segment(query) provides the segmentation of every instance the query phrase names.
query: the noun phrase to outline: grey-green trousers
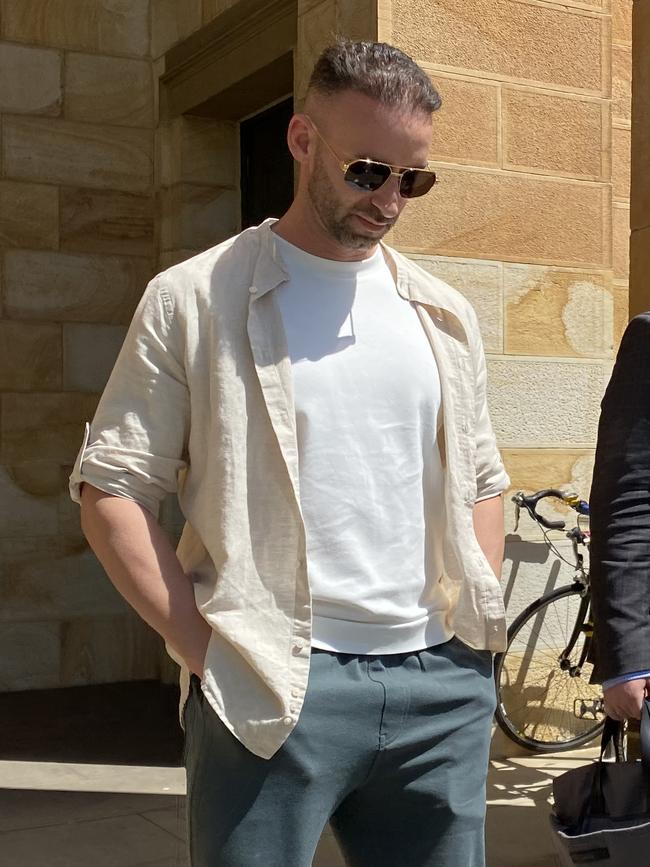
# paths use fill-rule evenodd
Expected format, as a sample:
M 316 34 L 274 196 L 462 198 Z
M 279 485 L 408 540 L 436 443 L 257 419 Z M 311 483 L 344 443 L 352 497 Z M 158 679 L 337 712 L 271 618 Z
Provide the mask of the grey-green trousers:
M 447 643 L 414 653 L 367 656 L 313 650 L 307 696 L 298 724 L 283 746 L 269 761 L 254 755 L 229 733 L 201 693 L 199 678 L 194 677 L 185 712 L 189 843 L 192 867 L 310 867 L 323 826 L 330 822 L 350 867 L 484 867 L 485 790 L 491 722 L 495 704 L 491 653 L 472 650 L 455 637 Z

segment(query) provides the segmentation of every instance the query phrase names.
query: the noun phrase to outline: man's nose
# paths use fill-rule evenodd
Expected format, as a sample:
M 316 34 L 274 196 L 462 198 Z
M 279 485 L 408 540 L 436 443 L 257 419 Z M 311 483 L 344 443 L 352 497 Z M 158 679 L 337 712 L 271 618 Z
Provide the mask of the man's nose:
M 378 189 L 371 194 L 371 202 L 382 214 L 385 218 L 394 218 L 399 214 L 403 206 L 404 201 L 399 192 L 400 178 L 392 174 L 391 177 Z

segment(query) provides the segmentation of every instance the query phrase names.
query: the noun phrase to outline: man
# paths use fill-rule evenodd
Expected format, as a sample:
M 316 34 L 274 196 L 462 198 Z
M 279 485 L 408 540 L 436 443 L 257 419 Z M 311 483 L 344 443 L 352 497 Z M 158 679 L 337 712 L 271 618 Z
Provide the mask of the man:
M 595 656 L 594 679 L 603 682 L 605 710 L 615 720 L 640 719 L 644 696 L 650 697 L 650 312 L 634 318 L 627 327 L 602 404 L 592 488 L 590 498 L 591 526 L 590 566 L 595 634 Z
M 304 109 L 288 125 L 288 146 L 301 168 L 298 190 L 290 211 L 157 276 L 146 291 L 73 473 L 73 490 L 83 487 L 82 518 L 87 537 L 119 591 L 160 634 L 191 680 L 185 715 L 190 850 L 193 865 L 308 867 L 324 826 L 330 819 L 349 863 L 366 867 L 470 867 L 484 864 L 485 778 L 494 695 L 490 650 L 504 647 L 504 614 L 498 579 L 503 543 L 501 492 L 507 483 L 487 414 L 485 365 L 476 317 L 462 296 L 380 243 L 409 200 L 434 187 L 428 156 L 438 96 L 425 73 L 408 56 L 386 44 L 341 42 L 325 51 L 314 69 Z M 155 520 L 158 501 L 175 489 L 187 522 L 176 554 Z

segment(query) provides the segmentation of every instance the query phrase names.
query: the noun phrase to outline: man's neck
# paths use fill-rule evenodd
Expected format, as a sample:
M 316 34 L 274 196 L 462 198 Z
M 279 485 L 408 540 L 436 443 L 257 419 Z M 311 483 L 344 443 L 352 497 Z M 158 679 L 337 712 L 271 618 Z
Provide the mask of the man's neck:
M 304 214 L 295 201 L 288 211 L 277 222 L 272 225 L 272 230 L 285 240 L 312 255 L 337 261 L 361 261 L 371 257 L 377 249 L 377 243 L 366 249 L 356 249 L 344 247 L 328 234 L 313 215 Z

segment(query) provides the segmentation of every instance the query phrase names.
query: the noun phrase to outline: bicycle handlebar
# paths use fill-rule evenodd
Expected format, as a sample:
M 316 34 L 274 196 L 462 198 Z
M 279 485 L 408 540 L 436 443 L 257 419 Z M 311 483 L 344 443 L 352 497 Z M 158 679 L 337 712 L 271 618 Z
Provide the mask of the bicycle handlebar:
M 548 529 L 564 530 L 567 523 L 561 520 L 553 522 L 539 514 L 536 510 L 537 503 L 543 499 L 551 497 L 556 498 L 568 505 L 580 515 L 589 515 L 589 506 L 587 502 L 579 498 L 577 494 L 563 492 L 557 489 L 544 489 L 533 494 L 526 496 L 523 491 L 519 491 L 512 497 L 512 501 L 519 507 L 524 506 L 533 520 Z

